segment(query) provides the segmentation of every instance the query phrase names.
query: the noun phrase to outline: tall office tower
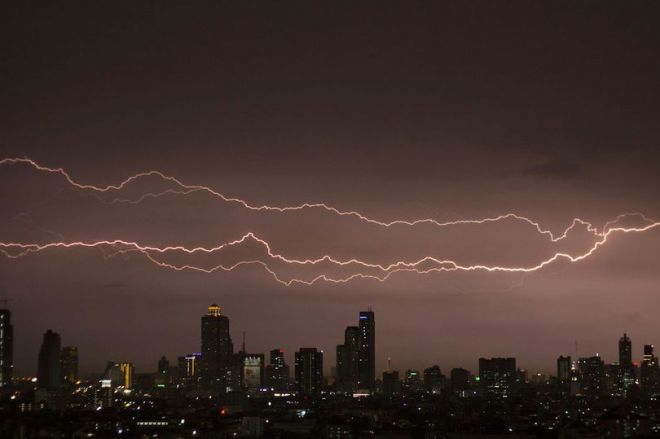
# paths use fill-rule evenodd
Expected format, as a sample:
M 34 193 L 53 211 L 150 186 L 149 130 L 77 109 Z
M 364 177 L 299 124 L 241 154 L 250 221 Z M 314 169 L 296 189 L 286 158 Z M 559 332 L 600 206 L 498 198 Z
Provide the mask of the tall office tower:
M 79 377 L 78 370 L 79 367 L 78 362 L 78 348 L 74 346 L 66 346 L 62 348 L 61 357 L 61 369 L 64 381 L 68 383 L 73 383 L 77 382 Z
M 557 380 L 560 385 L 566 385 L 570 382 L 572 365 L 570 356 L 559 356 L 557 360 Z
M 654 345 L 644 345 L 644 352 L 640 369 L 640 383 L 643 390 L 648 393 L 654 393 L 658 391 L 659 378 L 658 373 L 658 360 L 654 353 Z
M 516 358 L 493 358 L 489 359 L 483 358 L 479 358 L 479 375 L 480 383 L 485 393 L 492 396 L 503 397 L 507 397 L 511 394 L 516 378 Z
M 359 312 L 359 335 L 358 358 L 358 389 L 373 391 L 375 384 L 375 318 L 373 310 Z
M 336 360 L 337 382 L 337 389 L 348 393 L 356 392 L 358 385 L 358 375 L 360 336 L 360 329 L 356 326 L 348 326 L 345 331 L 344 344 L 337 346 Z
M 155 381 L 156 385 L 159 386 L 165 385 L 170 383 L 171 378 L 170 365 L 169 360 L 163 355 L 159 360 L 157 365 L 158 369 L 157 376 L 156 374 Z
M 158 362 L 158 374 L 161 375 L 165 375 L 169 374 L 169 370 L 170 366 L 169 362 L 166 356 L 162 356 Z
M 619 339 L 619 362 L 620 366 L 624 369 L 632 369 L 633 366 L 632 361 L 632 350 L 631 341 L 625 332 L 623 336 Z
M 44 335 L 38 358 L 38 385 L 40 388 L 51 389 L 58 388 L 61 384 L 62 379 L 61 366 L 61 344 L 60 335 L 49 329 Z
M 422 391 L 423 384 L 420 372 L 418 370 L 408 369 L 405 371 L 404 378 L 403 387 L 406 392 L 414 393 Z
M 232 365 L 233 353 L 233 346 L 229 330 L 229 320 L 227 316 L 221 315 L 221 308 L 216 304 L 212 304 L 208 309 L 207 315 L 201 317 L 201 364 L 200 371 L 202 380 L 207 384 L 218 385 L 223 388 L 227 386 L 227 375 Z
M 601 357 L 597 355 L 592 357 L 582 358 L 578 359 L 578 368 L 581 392 L 590 397 L 596 397 L 602 395 L 605 390 L 605 365 Z
M 275 349 L 270 351 L 270 363 L 267 368 L 267 378 L 266 376 L 267 386 L 276 391 L 282 392 L 288 390 L 289 386 L 289 379 L 290 371 L 289 366 L 285 363 L 284 352 L 282 349 Z
M 392 396 L 401 392 L 401 384 L 399 378 L 399 371 L 387 371 L 382 373 L 383 389 L 383 394 L 386 396 Z
M 301 348 L 295 355 L 295 376 L 297 391 L 305 395 L 315 395 L 320 393 L 323 381 L 323 352 L 313 348 Z
M 454 392 L 460 392 L 468 389 L 469 387 L 470 374 L 468 370 L 461 368 L 453 368 L 450 373 L 451 389 Z
M 336 379 L 335 383 L 338 391 L 349 391 L 345 388 L 349 386 L 346 385 L 347 370 L 347 360 L 346 345 L 342 344 L 336 346 L 336 368 L 335 366 Z
M 0 388 L 10 384 L 13 374 L 13 327 L 11 324 L 11 312 L 6 309 L 0 309 Z
M 345 331 L 345 337 L 344 342 L 346 358 L 343 380 L 346 390 L 351 391 L 356 391 L 358 384 L 359 349 L 360 343 L 360 328 L 357 326 L 348 326 Z
M 445 377 L 442 373 L 440 368 L 437 364 L 431 367 L 424 370 L 424 387 L 426 392 L 434 394 L 441 394 L 445 386 Z
M 179 357 L 179 366 L 181 370 L 180 374 L 190 382 L 197 381 L 199 377 L 200 371 L 199 372 L 201 361 L 201 353 L 192 353 L 183 357 Z

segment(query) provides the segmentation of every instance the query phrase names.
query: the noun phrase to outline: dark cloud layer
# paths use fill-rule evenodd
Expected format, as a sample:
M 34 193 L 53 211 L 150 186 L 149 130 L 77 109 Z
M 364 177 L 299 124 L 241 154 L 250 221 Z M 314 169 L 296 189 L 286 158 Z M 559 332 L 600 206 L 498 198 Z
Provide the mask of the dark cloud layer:
M 586 176 L 587 170 L 578 164 L 572 162 L 562 161 L 550 162 L 540 163 L 523 169 L 522 174 L 526 176 L 534 176 L 546 178 L 573 179 Z

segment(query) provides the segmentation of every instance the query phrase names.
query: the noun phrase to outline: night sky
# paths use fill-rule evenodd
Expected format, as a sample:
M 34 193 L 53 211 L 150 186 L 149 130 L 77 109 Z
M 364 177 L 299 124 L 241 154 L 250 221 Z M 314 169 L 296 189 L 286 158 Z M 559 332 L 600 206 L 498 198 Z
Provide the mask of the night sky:
M 77 182 L 99 186 L 115 184 L 140 171 L 157 170 L 192 185 L 203 185 L 256 206 L 292 206 L 315 201 L 382 221 L 434 218 L 439 221 L 487 218 L 515 211 L 560 236 L 576 216 L 598 227 L 628 211 L 660 220 L 660 8 L 656 2 L 337 2 L 125 2 L 29 2 L 3 6 L 0 15 L 0 158 L 27 156 L 44 166 L 65 169 Z M 346 283 L 278 284 L 259 264 L 209 274 L 160 268 L 138 252 L 118 252 L 118 247 L 51 249 L 14 259 L 0 255 L 0 296 L 8 297 L 15 328 L 16 375 L 35 373 L 41 335 L 49 328 L 61 333 L 63 345 L 79 345 L 82 373 L 100 372 L 106 360 L 134 361 L 138 372 L 154 371 L 161 354 L 174 358 L 200 349 L 200 317 L 211 302 L 218 302 L 230 319 L 235 346 L 246 331 L 247 351 L 262 352 L 281 346 L 291 364 L 299 346 L 324 348 L 327 375 L 346 326 L 356 324 L 358 312 L 372 305 L 377 325 L 377 374 L 391 356 L 394 369 L 462 366 L 475 371 L 478 356 L 517 356 L 519 367 L 551 373 L 559 354 L 589 356 L 597 352 L 615 362 L 617 342 L 625 330 L 633 340 L 633 357 L 639 360 L 643 343 L 660 343 L 660 227 L 643 232 L 614 234 L 588 258 L 575 263 L 560 260 L 532 273 L 469 271 L 394 274 L 384 282 L 359 278 Z M 430 224 L 384 227 L 316 208 L 283 213 L 249 210 L 201 191 L 144 198 L 140 203 L 120 202 L 174 187 L 156 176 L 138 179 L 123 190 L 103 193 L 73 188 L 61 175 L 39 172 L 24 164 L 0 165 L 0 242 L 41 243 L 122 239 L 152 246 L 212 247 L 253 232 L 286 258 L 308 259 L 328 255 L 383 264 L 432 256 L 468 265 L 533 266 L 557 252 L 584 253 L 595 241 L 583 226 L 556 243 L 522 220 L 440 227 Z M 211 265 L 249 259 L 266 260 L 262 246 L 252 242 L 223 253 L 191 258 L 173 254 L 168 261 Z M 269 260 L 282 279 L 351 274 L 356 267 L 295 266 Z M 625 224 L 648 224 L 641 216 L 624 217 Z

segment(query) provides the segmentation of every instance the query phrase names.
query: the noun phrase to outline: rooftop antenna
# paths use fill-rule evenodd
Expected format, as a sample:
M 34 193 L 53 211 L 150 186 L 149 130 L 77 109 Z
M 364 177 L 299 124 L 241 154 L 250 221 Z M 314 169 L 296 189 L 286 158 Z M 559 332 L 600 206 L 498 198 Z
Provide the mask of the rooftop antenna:
M 244 330 L 242 333 L 243 340 L 242 341 L 242 352 L 245 353 L 246 351 L 245 345 L 246 333 Z
M 391 371 L 391 357 L 388 357 L 388 372 Z

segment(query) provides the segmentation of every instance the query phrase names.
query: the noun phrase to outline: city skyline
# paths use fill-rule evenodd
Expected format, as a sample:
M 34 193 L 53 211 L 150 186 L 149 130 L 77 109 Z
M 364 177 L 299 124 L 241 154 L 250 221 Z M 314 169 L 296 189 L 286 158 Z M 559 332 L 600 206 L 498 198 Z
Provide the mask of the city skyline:
M 49 328 L 61 335 L 63 346 L 77 346 L 81 374 L 105 370 L 107 360 L 131 361 L 138 370 L 152 369 L 159 358 L 197 353 L 200 311 L 217 302 L 232 318 L 230 336 L 236 351 L 245 332 L 248 354 L 283 349 L 293 375 L 294 353 L 301 347 L 323 348 L 325 365 L 333 364 L 347 327 L 356 326 L 355 311 L 373 308 L 378 315 L 375 361 L 376 378 L 391 363 L 400 370 L 440 365 L 444 372 L 458 366 L 477 371 L 478 357 L 513 357 L 528 370 L 552 372 L 557 355 L 618 357 L 616 340 L 625 332 L 633 341 L 633 358 L 638 360 L 660 332 L 660 265 L 659 144 L 660 57 L 653 42 L 660 38 L 655 16 L 643 5 L 605 1 L 590 6 L 494 2 L 339 6 L 309 4 L 295 8 L 270 4 L 147 5 L 14 5 L 0 16 L 0 27 L 5 31 L 0 112 L 0 295 L 12 313 L 15 372 L 34 375 L 43 333 Z
M 260 356 L 261 382 L 268 382 L 266 368 L 287 364 L 288 378 L 296 380 L 296 372 L 289 369 L 288 364 L 297 364 L 299 350 L 317 350 L 323 357 L 326 349 L 322 347 L 300 347 L 288 354 L 281 348 L 263 350 L 253 349 L 251 354 L 246 352 L 245 335 L 239 351 L 234 351 L 230 329 L 229 316 L 223 314 L 220 306 L 213 302 L 202 317 L 202 327 L 199 340 L 199 352 L 194 348 L 189 355 L 176 354 L 172 356 L 164 355 L 157 360 L 155 371 L 161 372 L 163 362 L 170 358 L 186 358 L 190 355 L 198 356 L 194 374 L 205 386 L 211 386 L 217 381 L 222 386 L 231 386 L 233 378 L 224 379 L 235 373 L 232 364 L 239 358 Z M 368 311 L 359 311 L 358 326 L 346 326 L 343 345 L 337 344 L 337 354 L 331 363 L 321 360 L 322 367 L 321 378 L 333 380 L 338 388 L 348 392 L 368 392 L 374 389 L 373 381 L 369 384 L 369 369 L 375 366 L 369 355 L 375 356 L 376 346 L 369 334 L 374 332 L 374 313 L 370 307 Z M 579 353 L 576 341 L 574 352 L 564 352 L 557 354 L 557 363 L 538 370 L 530 370 L 519 362 L 516 368 L 516 357 L 504 355 L 477 355 L 473 360 L 474 365 L 455 365 L 438 369 L 447 371 L 466 368 L 476 374 L 482 369 L 485 357 L 514 361 L 513 370 L 522 370 L 528 375 L 540 375 L 562 379 L 563 374 L 559 365 L 562 359 L 567 359 L 568 369 L 564 365 L 564 372 L 578 366 L 580 360 L 594 358 L 626 368 L 643 368 L 644 362 L 654 359 L 654 343 L 640 343 L 642 355 L 636 356 L 631 339 L 625 331 L 618 340 L 615 361 L 602 355 L 602 351 L 591 353 Z M 35 376 L 40 377 L 39 382 L 46 382 L 45 387 L 60 386 L 80 378 L 99 376 L 100 370 L 91 370 L 81 373 L 77 346 L 63 345 L 59 333 L 49 328 L 43 335 Z M 1 309 L 3 326 L 0 341 L 2 346 L 0 362 L 5 367 L 3 375 L 21 379 L 29 378 L 30 374 L 16 374 L 13 364 L 13 325 L 9 324 L 11 313 L 8 309 Z M 375 371 L 372 380 L 379 381 L 389 372 L 422 371 L 430 367 L 437 367 L 438 363 L 430 362 L 423 366 L 392 364 L 392 358 L 387 356 L 387 368 Z M 138 370 L 143 374 L 153 373 L 149 365 Z M 106 359 L 102 361 L 107 366 L 115 361 Z M 269 351 L 270 359 L 267 365 L 264 359 Z M 346 363 L 351 361 L 355 364 L 344 369 Z M 135 364 L 129 359 L 125 359 L 132 368 Z M 343 353 L 340 361 L 339 351 L 341 347 Z

